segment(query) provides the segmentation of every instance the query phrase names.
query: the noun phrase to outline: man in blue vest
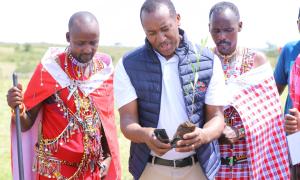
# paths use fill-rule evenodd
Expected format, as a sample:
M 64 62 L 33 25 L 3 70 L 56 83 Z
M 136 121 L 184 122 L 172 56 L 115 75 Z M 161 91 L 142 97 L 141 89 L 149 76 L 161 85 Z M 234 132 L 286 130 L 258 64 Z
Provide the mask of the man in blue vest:
M 216 139 L 220 136 L 224 126 L 223 107 L 225 103 L 223 91 L 225 86 L 224 77 L 219 59 L 208 49 L 193 45 L 188 39 L 184 31 L 179 28 L 180 22 L 180 15 L 176 11 L 171 1 L 167 0 L 146 0 L 142 6 L 140 12 L 141 23 L 146 35 L 145 44 L 129 53 L 121 59 L 116 67 L 114 80 L 115 94 L 120 115 L 120 124 L 122 132 L 131 142 L 129 162 L 129 170 L 135 179 L 149 180 L 156 179 L 177 179 L 175 180 L 213 179 L 220 165 L 220 158 L 218 145 Z M 154 129 L 165 129 L 169 138 L 173 137 L 179 125 L 187 121 L 192 122 L 196 127 L 193 131 L 184 135 L 182 140 L 177 141 L 176 148 L 169 143 L 163 143 L 154 134 Z

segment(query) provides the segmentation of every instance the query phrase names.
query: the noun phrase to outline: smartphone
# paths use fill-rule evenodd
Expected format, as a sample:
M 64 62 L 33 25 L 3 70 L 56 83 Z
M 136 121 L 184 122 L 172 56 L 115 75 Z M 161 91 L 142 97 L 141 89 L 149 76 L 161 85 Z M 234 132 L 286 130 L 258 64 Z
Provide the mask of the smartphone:
M 169 141 L 170 143 L 169 138 L 167 134 L 165 129 L 156 129 L 155 128 L 154 133 L 158 140 L 159 140 L 164 143 L 169 143 Z

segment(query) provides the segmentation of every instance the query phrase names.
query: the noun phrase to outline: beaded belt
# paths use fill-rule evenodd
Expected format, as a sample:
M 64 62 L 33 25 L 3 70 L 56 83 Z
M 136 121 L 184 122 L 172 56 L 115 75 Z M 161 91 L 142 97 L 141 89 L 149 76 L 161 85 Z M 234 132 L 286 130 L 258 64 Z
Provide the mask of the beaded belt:
M 70 162 L 65 160 L 61 160 L 61 164 L 73 167 L 79 167 L 80 163 L 81 162 Z
M 221 164 L 224 165 L 234 166 L 236 164 L 243 163 L 241 162 L 246 162 L 247 160 L 247 156 L 245 155 L 240 155 L 242 156 L 237 156 L 227 157 L 225 158 L 221 157 Z
M 49 178 L 55 178 L 60 179 L 58 178 L 62 177 L 61 173 L 61 165 L 64 165 L 81 169 L 82 170 L 81 174 L 83 172 L 82 168 L 85 169 L 89 167 L 79 167 L 82 166 L 80 162 L 71 162 L 64 160 L 57 159 L 56 157 L 55 157 L 39 155 L 35 157 L 35 162 L 34 162 L 32 170 L 35 172 L 36 172 L 41 175 L 45 176 Z M 107 167 L 103 167 L 103 165 L 97 162 L 90 161 L 88 165 L 89 165 L 90 170 L 93 172 L 97 167 L 100 168 L 105 168 Z M 73 177 L 77 177 L 77 174 L 76 176 Z
M 196 155 L 193 155 L 183 159 L 177 160 L 169 160 L 163 159 L 155 156 L 151 156 L 150 154 L 148 161 L 149 162 L 155 164 L 167 166 L 176 167 L 183 167 L 190 166 L 194 164 L 198 161 L 198 159 Z

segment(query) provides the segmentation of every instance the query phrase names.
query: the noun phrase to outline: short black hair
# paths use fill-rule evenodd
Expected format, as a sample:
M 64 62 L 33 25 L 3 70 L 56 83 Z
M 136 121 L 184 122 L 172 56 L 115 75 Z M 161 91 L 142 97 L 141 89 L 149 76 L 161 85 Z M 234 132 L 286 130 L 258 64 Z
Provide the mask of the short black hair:
M 299 7 L 298 20 L 300 17 L 300 9 Z
M 236 5 L 230 2 L 223 1 L 223 2 L 216 3 L 210 10 L 209 15 L 209 21 L 211 18 L 212 14 L 217 12 L 218 13 L 222 12 L 229 8 L 234 13 L 238 20 L 240 20 L 240 16 L 239 11 Z
M 177 13 L 176 12 L 174 5 L 171 1 L 172 0 L 146 0 L 143 4 L 140 10 L 140 18 L 141 22 L 142 20 L 141 16 L 144 11 L 148 13 L 151 13 L 157 10 L 161 5 L 166 5 L 164 6 L 168 7 L 170 15 L 174 17 L 175 17 Z

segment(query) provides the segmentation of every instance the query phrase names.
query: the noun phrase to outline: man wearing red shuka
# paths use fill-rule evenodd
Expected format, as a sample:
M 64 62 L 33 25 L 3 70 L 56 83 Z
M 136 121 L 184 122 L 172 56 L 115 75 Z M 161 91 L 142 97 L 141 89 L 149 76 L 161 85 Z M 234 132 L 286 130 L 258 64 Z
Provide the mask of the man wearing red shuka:
M 121 178 L 121 174 L 118 145 L 114 116 L 113 81 L 113 69 L 111 57 L 102 53 L 96 53 L 98 47 L 99 37 L 99 25 L 95 16 L 88 12 L 78 12 L 73 14 L 69 21 L 69 31 L 65 34 L 69 45 L 64 51 L 58 48 L 50 48 L 43 57 L 41 62 L 37 67 L 28 85 L 23 97 L 22 87 L 20 83 L 15 87 L 9 88 L 7 96 L 7 103 L 11 108 L 20 107 L 20 116 L 22 131 L 24 162 L 30 163 L 24 165 L 25 171 L 25 177 L 41 179 L 109 179 L 115 180 Z M 15 156 L 16 152 L 15 143 L 15 133 L 12 133 L 12 162 L 16 160 Z M 16 163 L 13 163 L 13 175 L 14 179 L 18 179 L 18 167 Z M 12 119 L 12 127 L 15 123 L 15 118 L 13 114 Z M 36 173 L 32 174 L 31 167 Z

